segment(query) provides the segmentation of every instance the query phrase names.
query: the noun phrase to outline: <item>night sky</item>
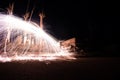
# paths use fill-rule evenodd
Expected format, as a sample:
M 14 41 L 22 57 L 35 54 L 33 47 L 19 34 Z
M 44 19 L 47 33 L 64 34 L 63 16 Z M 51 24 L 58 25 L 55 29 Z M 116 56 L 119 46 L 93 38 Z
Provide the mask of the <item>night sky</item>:
M 0 0 L 0 11 L 7 12 L 6 9 L 10 3 L 14 2 L 14 13 L 17 17 L 18 16 L 22 17 L 26 11 L 26 6 L 27 8 L 28 1 L 30 2 L 30 5 L 28 10 L 29 12 L 31 11 L 33 7 L 35 7 L 34 14 L 33 12 L 32 20 L 38 23 L 39 23 L 39 18 L 38 14 L 43 11 L 45 13 L 46 17 L 44 20 L 45 30 L 46 28 L 48 32 L 58 39 L 63 40 L 68 39 L 74 37 L 76 37 L 77 41 L 77 43 L 76 41 L 78 47 L 83 49 L 87 52 L 92 53 L 92 55 L 116 56 L 120 56 L 120 54 L 118 54 L 118 41 L 119 36 L 118 32 L 120 24 L 119 25 L 120 19 L 119 5 L 118 2 L 104 2 L 106 1 L 97 2 L 93 0 L 84 0 L 78 1 L 80 0 Z

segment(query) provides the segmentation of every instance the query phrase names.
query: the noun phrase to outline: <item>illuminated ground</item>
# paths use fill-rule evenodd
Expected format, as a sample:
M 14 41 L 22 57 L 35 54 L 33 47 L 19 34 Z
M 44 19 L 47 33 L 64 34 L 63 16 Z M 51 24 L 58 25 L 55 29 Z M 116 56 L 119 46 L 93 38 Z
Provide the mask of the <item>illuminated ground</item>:
M 110 57 L 112 58 L 101 57 L 103 58 L 99 57 L 93 58 L 94 57 L 91 57 L 87 58 L 80 58 L 76 60 L 68 61 L 43 61 L 41 62 L 37 61 L 19 62 L 14 62 L 0 63 L 0 80 L 82 80 L 80 79 L 84 80 L 88 79 L 91 80 L 95 79 L 96 80 L 107 80 L 111 79 L 116 80 L 116 78 L 119 78 L 120 66 L 120 58 Z

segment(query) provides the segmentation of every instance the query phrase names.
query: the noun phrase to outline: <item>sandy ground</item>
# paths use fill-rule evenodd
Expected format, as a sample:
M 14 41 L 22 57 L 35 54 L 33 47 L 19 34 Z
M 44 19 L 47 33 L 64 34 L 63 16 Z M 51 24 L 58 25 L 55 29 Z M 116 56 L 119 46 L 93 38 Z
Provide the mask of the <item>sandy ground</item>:
M 90 57 L 88 58 L 80 58 L 76 60 L 70 61 L 47 61 L 41 62 L 37 61 L 19 62 L 14 62 L 0 63 L 0 80 L 82 80 L 94 80 L 92 79 L 99 80 L 107 80 L 111 79 L 116 80 L 118 77 L 119 79 L 120 67 L 120 58 L 110 57 Z

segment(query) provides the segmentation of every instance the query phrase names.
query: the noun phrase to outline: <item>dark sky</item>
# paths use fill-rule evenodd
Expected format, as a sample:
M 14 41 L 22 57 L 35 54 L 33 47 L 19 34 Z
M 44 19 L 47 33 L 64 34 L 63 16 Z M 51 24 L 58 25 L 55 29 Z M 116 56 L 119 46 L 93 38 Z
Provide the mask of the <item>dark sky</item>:
M 45 13 L 46 17 L 44 20 L 44 23 L 45 27 L 48 31 L 48 32 L 54 36 L 59 39 L 68 39 L 74 37 L 76 37 L 78 46 L 86 50 L 87 51 L 99 51 L 101 54 L 104 53 L 108 55 L 109 53 L 117 55 L 118 45 L 118 39 L 119 35 L 118 32 L 120 24 L 119 25 L 120 19 L 119 5 L 118 2 L 113 1 L 109 2 L 106 1 L 96 2 L 96 0 L 0 0 L 0 8 L 1 8 L 5 9 L 8 5 L 8 4 L 13 2 L 15 3 L 14 14 L 21 17 L 25 13 L 28 1 L 30 1 L 29 11 L 31 11 L 34 5 L 35 7 L 35 8 L 32 19 L 33 20 L 38 22 L 39 20 L 38 14 L 43 11 Z
M 87 18 L 87 3 L 88 5 L 87 1 L 82 2 L 71 0 L 66 1 L 64 0 L 1 0 L 0 5 L 1 5 L 0 7 L 4 9 L 9 5 L 7 4 L 14 2 L 15 5 L 14 10 L 14 14 L 20 16 L 22 16 L 26 11 L 27 5 L 29 1 L 30 3 L 29 10 L 27 11 L 31 11 L 34 6 L 35 6 L 35 8 L 32 18 L 34 20 L 39 21 L 39 15 L 38 17 L 39 12 L 43 12 L 42 11 L 45 13 L 46 17 L 44 21 L 44 22 L 46 26 L 45 28 L 47 28 L 53 31 L 48 31 L 50 32 L 54 35 L 59 39 L 67 39 L 75 36 L 77 28 L 79 27 L 80 28 L 85 28 L 81 26 L 81 22 L 83 25 L 83 21 L 86 26 L 88 24 L 85 24 L 87 22 L 84 22 L 85 18 Z

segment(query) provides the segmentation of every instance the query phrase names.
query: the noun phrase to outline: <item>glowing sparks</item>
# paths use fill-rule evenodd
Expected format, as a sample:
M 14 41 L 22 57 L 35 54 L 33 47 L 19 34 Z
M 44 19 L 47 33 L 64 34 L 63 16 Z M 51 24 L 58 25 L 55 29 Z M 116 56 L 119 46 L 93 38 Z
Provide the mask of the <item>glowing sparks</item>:
M 60 44 L 54 38 L 48 34 L 34 22 L 30 21 L 31 22 L 28 22 L 20 18 L 16 17 L 12 15 L 10 15 L 0 14 L 0 60 L 1 62 L 21 60 L 37 60 L 41 61 L 46 60 L 54 60 L 61 59 L 59 60 L 72 59 L 76 59 L 73 56 L 73 54 L 68 52 L 69 51 L 60 48 Z

